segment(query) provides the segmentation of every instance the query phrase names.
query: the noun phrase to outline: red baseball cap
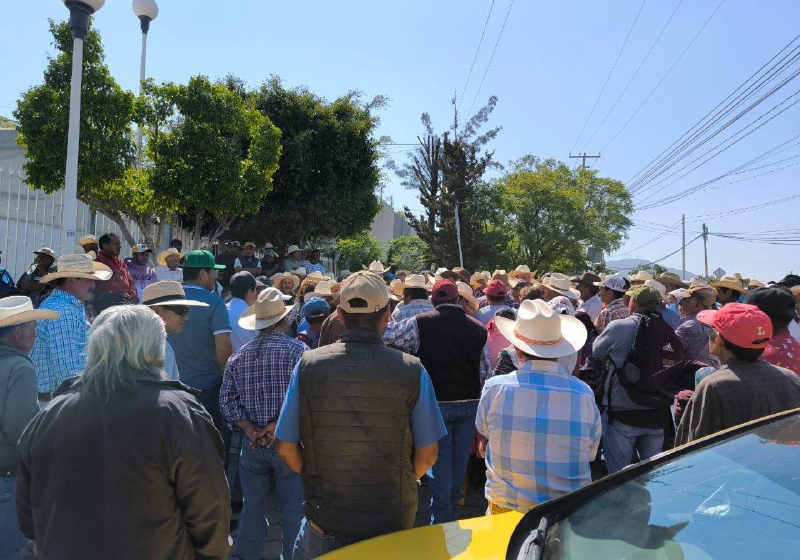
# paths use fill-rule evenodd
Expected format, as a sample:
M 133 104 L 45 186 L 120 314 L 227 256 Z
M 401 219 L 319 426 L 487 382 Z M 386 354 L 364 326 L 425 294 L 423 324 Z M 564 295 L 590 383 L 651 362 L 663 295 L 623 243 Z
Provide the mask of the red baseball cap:
M 493 297 L 501 297 L 507 295 L 508 289 L 506 285 L 502 280 L 498 279 L 491 280 L 483 291 L 485 295 Z
M 444 279 L 436 282 L 433 287 L 431 293 L 431 298 L 434 303 L 439 302 L 451 302 L 458 299 L 459 295 L 457 285 L 452 280 Z
M 736 303 L 730 303 L 718 310 L 705 310 L 698 313 L 696 318 L 702 323 L 714 327 L 723 338 L 733 344 L 742 348 L 759 349 L 765 348 L 772 337 L 772 323 L 768 316 L 755 305 Z

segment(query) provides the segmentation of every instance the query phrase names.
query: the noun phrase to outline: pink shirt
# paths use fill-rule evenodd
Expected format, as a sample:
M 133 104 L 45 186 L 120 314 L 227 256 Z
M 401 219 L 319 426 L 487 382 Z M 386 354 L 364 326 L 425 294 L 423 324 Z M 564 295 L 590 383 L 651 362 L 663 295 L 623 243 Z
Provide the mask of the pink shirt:
M 765 350 L 761 359 L 774 365 L 786 368 L 800 375 L 800 342 L 796 339 L 788 332 L 773 336 Z

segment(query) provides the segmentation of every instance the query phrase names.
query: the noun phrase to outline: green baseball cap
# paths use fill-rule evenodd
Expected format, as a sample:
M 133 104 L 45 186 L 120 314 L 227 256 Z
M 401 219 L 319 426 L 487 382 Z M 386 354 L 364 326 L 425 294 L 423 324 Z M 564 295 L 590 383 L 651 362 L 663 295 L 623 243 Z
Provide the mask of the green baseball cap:
M 214 256 L 211 252 L 204 250 L 194 250 L 185 254 L 183 268 L 206 268 L 225 269 L 226 265 L 217 264 Z
M 662 301 L 661 295 L 656 288 L 649 285 L 638 285 L 624 293 L 636 301 L 639 307 L 650 309 L 656 309 Z

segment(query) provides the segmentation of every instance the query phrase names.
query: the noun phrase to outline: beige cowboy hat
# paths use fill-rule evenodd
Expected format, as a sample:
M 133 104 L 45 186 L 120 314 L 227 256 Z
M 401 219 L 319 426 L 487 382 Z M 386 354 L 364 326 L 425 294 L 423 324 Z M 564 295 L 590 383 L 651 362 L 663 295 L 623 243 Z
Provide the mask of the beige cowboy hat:
M 430 279 L 430 277 L 422 274 L 414 274 L 406 277 L 405 281 L 400 284 L 400 295 L 402 295 L 402 290 L 409 288 L 419 288 L 431 291 L 433 287 L 433 283 Z
M 654 279 L 664 285 L 672 285 L 678 288 L 687 288 L 688 285 L 684 282 L 681 279 L 676 273 L 669 272 L 665 272 L 655 277 Z
M 404 285 L 402 281 L 398 279 L 393 279 L 389 285 L 389 289 L 392 295 L 390 296 L 393 300 L 398 301 L 403 295 Z
M 282 294 L 277 288 L 265 288 L 258 296 L 254 304 L 245 310 L 238 321 L 239 326 L 248 330 L 259 330 L 274 325 L 284 318 L 291 310 L 294 306 L 286 306 L 283 299 Z
M 77 245 L 84 246 L 94 244 L 98 244 L 98 239 L 93 235 L 89 234 L 82 237 L 77 241 Z
M 736 276 L 724 276 L 717 281 L 712 283 L 710 287 L 719 288 L 727 288 L 738 292 L 743 295 L 746 295 L 746 290 L 742 282 L 741 278 L 737 278 Z
M 580 298 L 580 292 L 577 290 L 571 287 L 571 282 L 570 277 L 558 272 L 553 272 L 550 276 L 543 280 L 544 285 L 554 291 L 574 300 Z
M 585 343 L 587 338 L 587 330 L 581 321 L 571 316 L 559 314 L 542 300 L 525 300 L 521 303 L 516 320 L 500 317 L 495 317 L 495 323 L 502 335 L 517 348 L 528 354 L 543 358 L 557 358 L 570 355 L 579 351 Z
M 40 255 L 45 255 L 50 257 L 54 259 L 57 257 L 53 250 L 50 248 L 46 247 L 42 247 L 38 250 L 33 252 L 33 254 Z
M 314 297 L 331 298 L 338 298 L 338 284 L 327 280 L 322 280 L 316 284 L 313 291 L 309 292 L 304 295 L 304 302 Z
M 165 280 L 152 283 L 145 287 L 142 292 L 142 304 L 149 306 L 175 306 L 198 307 L 208 307 L 209 305 L 203 302 L 187 299 L 181 284 L 177 281 Z
M 60 317 L 56 311 L 38 309 L 34 309 L 31 299 L 26 296 L 9 296 L 4 298 L 0 299 L 0 327 L 6 327 L 25 323 L 36 320 L 51 319 L 56 319 Z
M 294 252 L 302 252 L 302 249 L 296 245 L 291 245 L 286 249 L 286 254 L 289 255 Z
M 749 291 L 764 287 L 766 286 L 766 284 L 758 280 L 754 279 L 750 279 L 748 284 L 747 286 L 747 290 Z
M 514 287 L 517 282 L 515 278 L 510 278 L 508 272 L 504 269 L 495 269 L 491 275 L 491 280 L 499 279 L 504 283 L 510 287 Z
M 377 274 L 382 275 L 389 271 L 392 267 L 385 268 L 381 261 L 377 260 L 372 262 L 367 266 L 362 264 L 362 268 L 369 271 Z
M 650 279 L 645 281 L 643 285 L 652 287 L 657 290 L 663 299 L 666 297 L 666 289 L 665 285 L 658 281 L 654 279 Z
M 90 256 L 86 254 L 73 254 L 59 256 L 56 260 L 55 264 L 56 272 L 52 272 L 45 275 L 39 279 L 39 283 L 46 283 L 61 278 L 80 278 L 104 281 L 110 279 L 112 275 L 111 269 L 107 266 L 103 264 L 92 260 Z
M 293 284 L 292 291 L 296 290 L 300 284 L 300 280 L 298 276 L 292 273 L 288 272 L 282 272 L 274 275 L 270 277 L 273 287 L 278 288 L 281 282 L 284 278 L 288 278 L 292 279 Z
M 487 283 L 491 280 L 491 276 L 488 272 L 484 271 L 482 272 L 478 272 L 471 275 L 470 280 L 470 284 L 476 285 L 480 282 Z
M 458 290 L 459 296 L 463 297 L 468 300 L 471 306 L 477 309 L 479 305 L 477 298 L 474 297 L 474 293 L 470 285 L 462 281 L 457 281 L 456 283 Z
M 632 285 L 638 283 L 643 284 L 645 281 L 655 279 L 651 274 L 646 272 L 647 271 L 640 270 L 632 277 L 630 279 Z
M 322 281 L 328 281 L 332 280 L 332 278 L 323 274 L 319 271 L 315 271 L 305 277 L 307 278 Z M 300 267 L 303 268 L 305 267 Z
M 516 278 L 524 274 L 532 274 L 531 268 L 527 265 L 523 264 L 518 266 L 512 271 L 507 274 L 511 278 Z
M 169 256 L 174 255 L 178 257 L 179 259 L 183 258 L 183 254 L 179 252 L 176 248 L 173 247 L 161 252 L 158 257 L 158 264 L 166 267 L 166 260 Z

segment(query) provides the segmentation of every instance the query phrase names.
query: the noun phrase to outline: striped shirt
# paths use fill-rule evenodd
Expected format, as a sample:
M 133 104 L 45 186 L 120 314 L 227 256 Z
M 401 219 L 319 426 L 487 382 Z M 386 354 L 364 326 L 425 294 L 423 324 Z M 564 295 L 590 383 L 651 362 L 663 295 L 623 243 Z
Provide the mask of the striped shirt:
M 229 358 L 223 376 L 222 386 L 220 392 L 220 410 L 232 429 L 236 429 L 236 422 L 247 419 L 262 428 L 277 419 L 293 371 L 307 347 L 304 343 L 293 339 L 281 332 L 273 330 L 258 335 L 255 339 L 246 344 Z
M 595 323 L 595 326 L 599 334 L 607 327 L 610 322 L 614 320 L 626 318 L 630 316 L 630 312 L 624 302 L 623 298 L 617 298 L 608 304 L 600 313 Z
M 532 360 L 524 363 L 515 373 L 493 377 L 486 382 L 478 407 L 476 419 L 476 430 L 488 440 L 486 455 L 487 477 L 485 494 L 490 503 L 525 512 L 533 506 L 591 483 L 589 463 L 596 456 L 601 434 L 601 421 L 592 390 L 583 382 L 569 374 L 556 362 Z
M 431 311 L 435 308 L 429 299 L 415 299 L 406 304 L 402 302 L 394 309 L 391 316 L 393 321 L 403 321 L 419 314 Z
M 60 289 L 54 289 L 41 305 L 39 309 L 56 311 L 59 315 L 58 319 L 37 322 L 37 339 L 30 355 L 31 360 L 36 368 L 38 383 L 38 392 L 46 393 L 55 391 L 64 379 L 82 372 L 86 361 L 86 347 L 90 325 L 87 319 L 83 303 L 74 296 Z

